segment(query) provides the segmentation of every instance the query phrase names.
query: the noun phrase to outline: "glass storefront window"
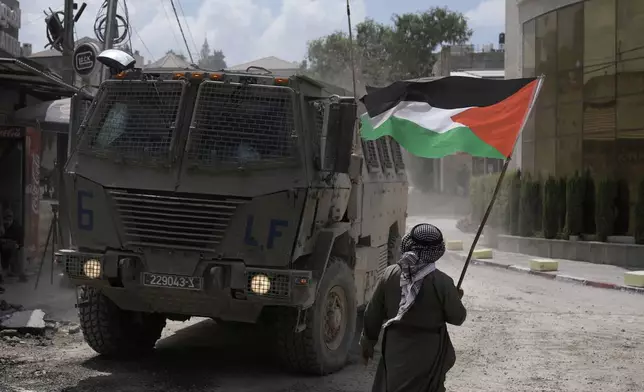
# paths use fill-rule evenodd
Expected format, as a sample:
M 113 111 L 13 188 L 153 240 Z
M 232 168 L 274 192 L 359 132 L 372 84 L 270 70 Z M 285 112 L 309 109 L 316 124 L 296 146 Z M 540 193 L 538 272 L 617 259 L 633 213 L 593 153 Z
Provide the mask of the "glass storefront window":
M 558 71 L 566 70 L 581 69 L 583 60 L 584 38 L 584 2 L 565 7 L 557 11 L 557 47 Z
M 617 95 L 622 95 L 639 94 L 644 93 L 644 58 L 638 59 L 630 59 L 618 62 L 617 67 Z
M 614 100 L 610 102 L 584 102 L 583 123 L 583 138 L 586 140 L 611 140 L 615 138 L 615 129 L 616 113 Z
M 522 143 L 521 158 L 521 167 L 523 171 L 529 172 L 533 172 L 535 168 L 535 141 L 525 141 Z
M 521 136 L 523 141 L 533 141 L 535 138 L 535 126 L 536 108 L 533 108 L 533 109 L 530 115 L 526 121 L 526 123 Z
M 557 96 L 557 102 L 572 102 L 577 101 L 581 102 L 583 98 L 583 71 L 580 67 L 579 69 L 573 69 L 561 71 L 558 74 L 558 78 L 557 85 L 558 89 Z
M 615 8 L 616 10 L 615 0 L 589 0 L 584 3 L 584 17 L 585 21 L 584 26 L 584 66 L 589 71 L 595 72 L 599 69 L 614 62 L 615 60 L 616 23 Z
M 556 166 L 556 145 L 557 139 L 553 137 L 549 138 L 537 139 L 535 145 L 535 173 L 541 175 L 555 174 Z
M 618 60 L 623 61 L 631 59 L 635 59 L 644 58 L 644 1 L 640 0 L 619 0 L 617 3 L 617 38 Z
M 535 27 L 535 19 L 525 23 L 523 27 L 523 57 L 522 55 L 523 63 L 523 77 L 532 77 L 536 76 L 535 73 Z
M 616 72 L 615 61 L 616 50 L 615 45 L 616 34 L 615 17 L 616 0 L 589 0 L 584 3 L 584 62 L 584 96 L 587 101 L 592 101 L 598 99 L 615 97 L 615 76 Z
M 535 108 L 535 139 L 537 140 L 554 137 L 556 134 L 556 106 L 550 106 L 548 107 L 539 107 Z
M 581 171 L 582 159 L 582 142 L 580 136 L 557 137 L 557 147 L 556 156 L 557 160 L 556 165 L 556 176 L 571 176 L 577 171 Z
M 597 178 L 614 176 L 615 160 L 615 140 L 583 140 L 582 146 L 583 152 L 583 165 L 584 169 L 587 169 Z
M 556 128 L 557 128 L 556 132 L 557 136 L 576 136 L 581 139 L 583 119 L 583 104 L 580 100 L 575 102 L 565 103 L 559 102 L 557 107 Z
M 542 107 L 547 107 L 555 105 L 557 100 L 557 76 L 554 72 L 551 74 L 546 76 L 537 99 L 537 106 Z
M 552 12 L 536 18 L 535 41 L 536 74 L 555 74 L 557 70 L 557 12 Z
M 644 94 L 633 95 L 621 96 L 617 98 L 617 138 L 627 138 L 644 137 L 644 117 L 643 113 L 644 107 Z
M 618 82 L 617 95 L 638 94 L 644 93 L 644 1 L 640 0 L 619 0 L 617 4 L 617 37 Z

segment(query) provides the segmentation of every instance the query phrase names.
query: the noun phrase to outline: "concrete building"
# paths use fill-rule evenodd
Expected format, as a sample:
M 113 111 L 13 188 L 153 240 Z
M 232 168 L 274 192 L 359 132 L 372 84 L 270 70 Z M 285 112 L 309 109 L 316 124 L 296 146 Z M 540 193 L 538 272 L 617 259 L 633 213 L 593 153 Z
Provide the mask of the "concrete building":
M 21 25 L 21 11 L 19 3 L 17 0 L 0 0 L 0 57 L 21 57 L 21 47 L 19 41 L 19 32 Z
M 516 158 L 522 169 L 536 173 L 565 176 L 581 170 L 589 170 L 597 177 L 610 177 L 628 180 L 632 197 L 636 194 L 637 184 L 644 176 L 644 37 L 644 0 L 506 0 L 506 76 L 511 77 L 545 75 L 546 79 L 534 111 L 524 131 Z

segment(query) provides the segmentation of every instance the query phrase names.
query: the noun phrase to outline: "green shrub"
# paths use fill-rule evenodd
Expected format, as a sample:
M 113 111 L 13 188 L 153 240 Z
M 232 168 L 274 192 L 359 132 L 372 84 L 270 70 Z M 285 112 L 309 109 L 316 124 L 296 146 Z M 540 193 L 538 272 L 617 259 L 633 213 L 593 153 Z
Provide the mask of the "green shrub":
M 498 174 L 492 174 L 484 177 L 484 206 L 485 204 L 484 212 L 488 208 L 493 196 L 495 188 L 498 182 L 499 176 Z M 503 208 L 503 201 L 499 192 L 496 199 L 487 222 L 486 221 L 486 225 L 490 227 L 498 228 L 500 224 L 500 212 Z
M 635 223 L 634 232 L 635 242 L 638 244 L 644 244 L 644 179 L 639 183 L 638 190 L 637 201 L 635 207 L 635 217 L 634 215 Z
M 612 235 L 615 226 L 616 208 L 617 182 L 614 180 L 605 178 L 601 180 L 597 186 L 595 212 L 596 233 L 600 241 L 606 241 L 608 236 Z
M 504 181 L 507 187 L 507 206 L 505 216 L 505 228 L 506 232 L 512 235 L 518 235 L 519 219 L 520 192 L 521 188 L 521 174 L 520 169 L 507 174 L 509 175 Z
M 596 194 L 594 180 L 589 170 L 586 170 L 583 177 L 584 181 L 584 190 L 582 198 L 584 224 L 583 222 L 583 234 L 594 234 L 596 229 L 595 218 L 595 192 Z
M 622 179 L 617 181 L 617 189 L 616 204 L 617 214 L 615 221 L 614 233 L 617 235 L 625 235 L 629 232 L 630 216 L 630 193 L 629 184 L 627 180 Z
M 470 179 L 469 193 L 469 197 L 471 210 L 471 218 L 473 222 L 478 220 L 479 221 L 482 216 L 481 209 L 482 198 L 481 185 L 481 178 L 477 176 Z
M 558 233 L 560 234 L 564 232 L 565 228 L 567 205 L 566 189 L 567 187 L 567 179 L 564 177 L 558 179 L 557 186 L 558 190 L 557 199 L 559 202 L 558 207 L 558 215 L 559 219 L 558 224 Z
M 579 236 L 584 229 L 584 210 L 583 205 L 585 186 L 586 186 L 585 179 L 576 173 L 567 180 L 566 195 L 566 217 L 564 233 L 565 236 L 573 235 L 574 236 Z
M 538 180 L 533 180 L 529 174 L 522 175 L 519 206 L 519 226 L 518 235 L 526 237 L 532 236 L 541 229 L 536 222 L 540 221 L 539 214 L 541 209 L 539 205 L 541 199 L 540 196 L 540 185 Z
M 549 239 L 555 239 L 559 231 L 559 186 L 557 180 L 551 176 L 545 181 L 543 188 L 542 219 L 542 230 L 544 238 Z
M 533 210 L 534 208 L 535 218 L 533 228 L 535 233 L 540 233 L 543 229 L 543 221 L 542 217 L 543 213 L 543 188 L 540 180 L 537 176 L 537 178 L 533 179 L 532 188 Z

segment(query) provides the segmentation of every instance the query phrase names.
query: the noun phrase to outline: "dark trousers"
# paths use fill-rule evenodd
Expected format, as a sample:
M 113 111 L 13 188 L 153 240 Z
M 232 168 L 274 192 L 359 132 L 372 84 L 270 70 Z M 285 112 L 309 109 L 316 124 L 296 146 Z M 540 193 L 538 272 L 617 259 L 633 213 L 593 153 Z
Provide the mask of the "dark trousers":
M 19 275 L 23 274 L 23 270 L 22 266 L 20 250 L 10 246 L 1 246 L 0 255 L 0 260 L 2 265 L 2 269 L 13 273 Z

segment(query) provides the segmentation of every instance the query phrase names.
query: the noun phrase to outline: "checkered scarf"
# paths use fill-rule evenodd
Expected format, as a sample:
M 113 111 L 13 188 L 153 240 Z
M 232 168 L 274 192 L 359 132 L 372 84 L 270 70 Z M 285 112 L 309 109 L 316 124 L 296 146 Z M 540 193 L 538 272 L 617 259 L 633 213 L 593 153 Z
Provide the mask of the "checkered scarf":
M 435 262 L 441 258 L 445 252 L 445 246 L 441 231 L 436 227 L 430 224 L 419 224 L 413 228 L 408 234 L 403 237 L 401 247 L 403 254 L 398 264 L 401 269 L 400 283 L 401 289 L 401 299 L 398 311 L 396 316 L 385 323 L 383 328 L 387 327 L 391 324 L 400 320 L 403 316 L 412 306 L 422 286 L 423 279 L 430 274 L 436 269 Z

